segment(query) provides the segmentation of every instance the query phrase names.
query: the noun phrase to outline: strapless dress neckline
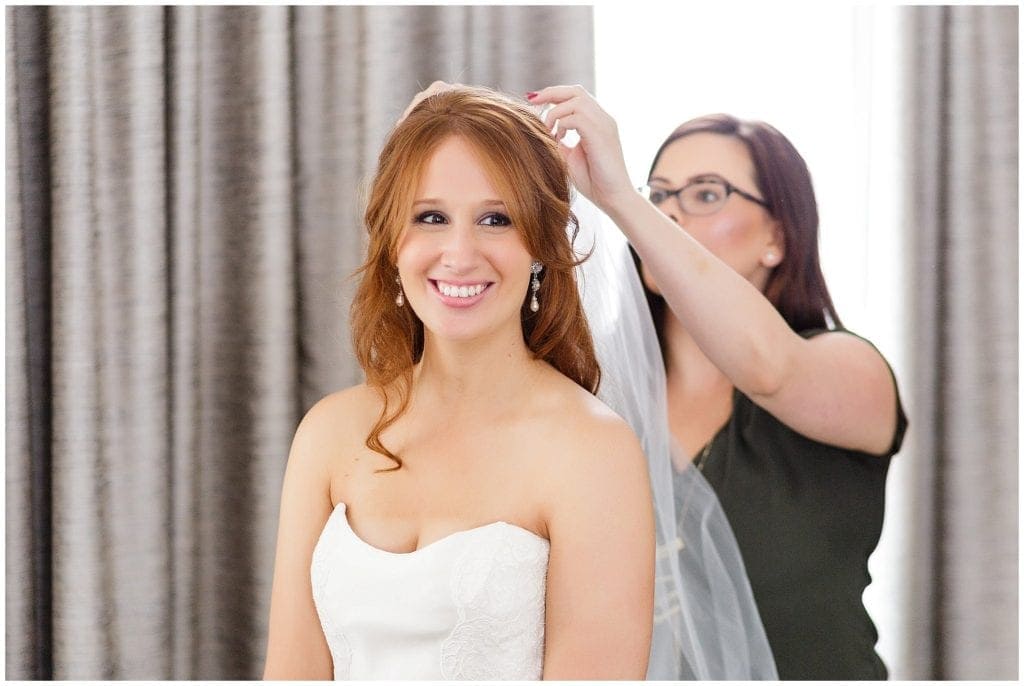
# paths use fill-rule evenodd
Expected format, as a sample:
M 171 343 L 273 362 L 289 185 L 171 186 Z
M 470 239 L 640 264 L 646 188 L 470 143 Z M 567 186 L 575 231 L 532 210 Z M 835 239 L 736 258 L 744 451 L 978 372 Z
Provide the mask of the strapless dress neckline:
M 356 542 L 363 545 L 371 552 L 400 557 L 417 555 L 437 546 L 448 543 L 463 536 L 470 535 L 495 527 L 508 527 L 532 537 L 545 544 L 550 544 L 547 539 L 524 527 L 501 520 L 459 530 L 454 531 L 425 545 L 411 551 L 397 552 L 380 548 L 368 542 L 352 527 L 348 518 L 346 502 L 340 501 L 334 505 L 330 518 L 337 516 L 340 509 L 340 518 L 343 522 L 344 527 Z
M 540 680 L 543 670 L 544 618 L 549 541 L 518 525 L 497 521 L 457 531 L 409 552 L 390 552 L 364 541 L 350 525 L 344 502 L 336 504 L 314 548 L 310 572 L 314 603 L 331 653 L 335 679 L 405 679 Z

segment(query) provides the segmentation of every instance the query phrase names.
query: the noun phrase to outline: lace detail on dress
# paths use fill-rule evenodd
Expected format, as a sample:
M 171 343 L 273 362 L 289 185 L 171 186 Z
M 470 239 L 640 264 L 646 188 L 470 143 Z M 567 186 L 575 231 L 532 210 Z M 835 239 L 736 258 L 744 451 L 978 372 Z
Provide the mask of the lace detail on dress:
M 311 577 L 314 602 L 332 657 L 335 680 L 350 679 L 352 650 L 348 640 L 344 633 L 333 621 L 333 613 L 320 609 L 326 606 L 325 590 L 328 586 L 332 569 L 336 569 L 338 564 L 333 554 L 319 545 L 319 541 L 314 549 L 311 562 Z
M 516 680 L 535 680 L 541 677 L 544 641 L 544 610 L 548 545 L 538 545 L 537 537 L 511 525 L 502 526 L 502 535 L 480 540 L 476 545 L 467 548 L 455 563 L 450 588 L 458 616 L 457 622 L 441 647 L 441 671 L 445 678 L 479 680 L 511 679 Z

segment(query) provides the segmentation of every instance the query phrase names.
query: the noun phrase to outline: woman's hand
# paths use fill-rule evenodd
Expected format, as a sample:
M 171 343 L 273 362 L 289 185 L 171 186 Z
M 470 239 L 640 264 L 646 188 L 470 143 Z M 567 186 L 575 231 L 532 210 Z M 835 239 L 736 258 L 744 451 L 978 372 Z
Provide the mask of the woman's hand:
M 581 139 L 573 148 L 559 145 L 577 189 L 607 213 L 617 199 L 636 194 L 627 172 L 616 122 L 581 85 L 570 86 L 552 86 L 527 95 L 529 102 L 535 105 L 553 104 L 545 116 L 546 122 L 553 127 L 557 122 L 556 138 L 561 142 L 569 130 L 575 130 Z

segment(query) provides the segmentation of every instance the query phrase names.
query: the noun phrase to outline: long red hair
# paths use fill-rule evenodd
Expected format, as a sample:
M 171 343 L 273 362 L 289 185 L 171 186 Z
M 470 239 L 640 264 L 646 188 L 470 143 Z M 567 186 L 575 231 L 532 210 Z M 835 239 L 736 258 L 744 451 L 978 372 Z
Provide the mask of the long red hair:
M 576 283 L 575 270 L 582 260 L 572 248 L 579 226 L 570 209 L 571 191 L 568 170 L 546 125 L 525 105 L 485 88 L 460 87 L 424 98 L 397 126 L 384 144 L 370 189 L 364 221 L 369 235 L 367 258 L 356 274 L 361 276 L 352 305 L 351 326 L 355 353 L 370 386 L 379 390 L 385 404 L 366 440 L 367 447 L 397 462 L 389 471 L 401 468 L 402 460 L 382 444 L 381 433 L 407 411 L 414 366 L 422 357 L 424 342 L 423 324 L 410 307 L 396 307 L 398 246 L 404 231 L 411 224 L 414 195 L 425 166 L 441 142 L 451 136 L 460 136 L 476 150 L 531 255 L 545 266 L 540 275 L 542 307 L 535 313 L 529 309 L 529 292 L 520 307 L 524 341 L 535 358 L 541 358 L 594 395 L 600 383 L 600 372 Z

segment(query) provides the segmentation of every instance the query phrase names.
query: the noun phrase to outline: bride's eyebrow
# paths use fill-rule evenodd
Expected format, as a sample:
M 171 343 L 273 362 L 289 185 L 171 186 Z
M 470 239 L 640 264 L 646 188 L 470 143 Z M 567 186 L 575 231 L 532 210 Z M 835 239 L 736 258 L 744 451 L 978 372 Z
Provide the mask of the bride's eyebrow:
M 422 205 L 433 206 L 443 205 L 444 203 L 441 199 L 435 198 L 424 198 L 413 201 L 413 207 L 424 206 Z M 489 199 L 480 202 L 479 205 L 484 207 L 505 208 L 507 203 L 499 199 Z

